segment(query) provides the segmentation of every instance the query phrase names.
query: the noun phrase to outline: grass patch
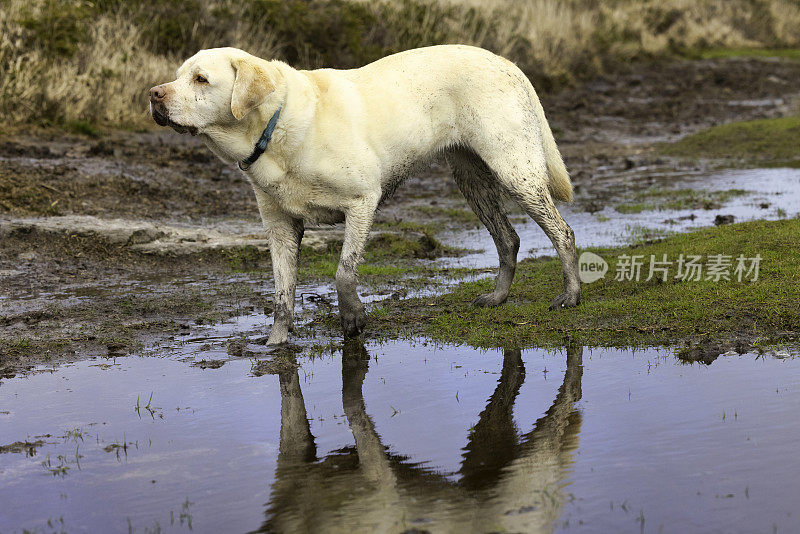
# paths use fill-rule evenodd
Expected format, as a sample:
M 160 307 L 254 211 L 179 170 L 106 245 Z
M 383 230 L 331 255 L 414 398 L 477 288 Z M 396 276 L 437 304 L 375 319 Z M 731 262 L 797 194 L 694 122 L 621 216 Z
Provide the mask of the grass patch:
M 301 259 L 299 269 L 300 279 L 321 279 L 334 280 L 338 264 L 338 256 L 333 255 L 329 256 L 310 257 L 306 259 Z M 359 275 L 362 279 L 395 279 L 416 273 L 416 272 L 423 268 L 408 263 L 397 265 L 371 264 L 366 262 L 359 265 L 358 270 Z
M 231 270 L 236 271 L 251 271 L 265 268 L 270 262 L 270 256 L 268 251 L 262 251 L 252 245 L 246 245 L 246 246 L 221 250 L 221 254 L 228 264 Z
M 610 262 L 605 279 L 583 286 L 582 304 L 578 308 L 549 312 L 548 305 L 562 290 L 561 264 L 553 259 L 525 261 L 520 264 L 508 303 L 492 309 L 476 308 L 469 305 L 478 294 L 491 290 L 494 280 L 461 283 L 452 292 L 434 298 L 387 301 L 381 304 L 390 311 L 373 314 L 373 326 L 386 336 L 400 332 L 426 335 L 439 342 L 467 343 L 479 347 L 561 345 L 566 340 L 597 346 L 636 346 L 669 344 L 688 339 L 723 338 L 733 336 L 776 336 L 797 331 L 800 326 L 800 308 L 796 305 L 800 290 L 800 251 L 793 245 L 800 229 L 800 219 L 777 221 L 755 221 L 672 236 L 653 244 L 622 248 L 592 249 Z M 665 282 L 658 276 L 647 282 L 650 254 L 660 261 L 665 253 L 669 260 L 676 261 L 680 255 L 700 255 L 702 265 L 707 263 L 709 255 L 724 254 L 733 256 L 732 281 L 681 281 L 674 278 L 678 268 L 674 263 Z M 623 254 L 644 256 L 641 281 L 615 281 L 617 258 Z M 737 281 L 733 271 L 740 253 L 747 258 L 761 256 L 758 281 Z
M 81 134 L 90 137 L 99 137 L 101 133 L 97 127 L 87 121 L 79 120 L 72 121 L 67 121 L 64 125 L 64 129 L 70 132 Z
M 623 214 L 638 214 L 644 211 L 655 209 L 655 205 L 651 203 L 636 202 L 638 203 L 631 203 L 621 204 L 615 207 L 616 211 Z
M 717 209 L 723 204 L 738 196 L 746 195 L 748 191 L 741 189 L 734 189 L 718 191 L 707 191 L 692 189 L 664 189 L 658 188 L 637 192 L 630 203 L 621 204 L 615 207 L 617 212 L 625 214 L 637 214 L 643 211 L 654 210 Z
M 800 117 L 786 117 L 774 119 L 765 119 L 732 123 L 710 128 L 684 138 L 672 144 L 663 146 L 661 150 L 664 154 L 692 158 L 729 158 L 754 160 L 761 164 L 798 166 L 800 162 Z
M 472 211 L 458 208 L 449 208 L 441 206 L 419 206 L 414 209 L 424 215 L 434 218 L 448 219 L 448 220 L 464 225 L 462 224 L 479 225 L 479 220 L 477 217 Z
M 627 235 L 627 241 L 633 245 L 639 245 L 648 244 L 665 238 L 670 235 L 670 232 L 666 230 L 648 227 L 642 225 L 634 224 L 625 226 L 625 231 Z
M 433 274 L 436 270 L 419 264 L 418 259 L 433 259 L 445 256 L 458 256 L 466 251 L 444 245 L 435 238 L 433 226 L 410 222 L 401 223 L 383 223 L 375 225 L 376 229 L 384 231 L 371 238 L 366 248 L 363 262 L 357 267 L 363 282 L 372 283 L 391 280 L 411 275 Z M 341 243 L 329 243 L 327 250 L 319 252 L 306 247 L 302 247 L 299 266 L 300 278 L 331 280 L 335 275 L 341 250 Z

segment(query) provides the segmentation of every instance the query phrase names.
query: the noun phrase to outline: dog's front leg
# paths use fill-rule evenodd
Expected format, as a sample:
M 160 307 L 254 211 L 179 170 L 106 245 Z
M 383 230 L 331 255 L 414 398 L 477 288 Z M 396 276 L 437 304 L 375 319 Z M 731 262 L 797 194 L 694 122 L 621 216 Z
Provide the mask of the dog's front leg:
M 272 221 L 268 230 L 271 256 L 273 268 L 275 292 L 274 305 L 274 321 L 267 343 L 271 345 L 285 343 L 288 338 L 288 332 L 293 330 L 293 320 L 298 258 L 304 228 L 302 220 L 289 218 L 283 221 Z
M 268 339 L 268 344 L 281 344 L 287 341 L 289 331 L 293 330 L 293 319 L 298 257 L 304 228 L 302 220 L 289 218 L 282 221 L 271 221 L 268 229 L 275 288 L 274 309 L 274 319 L 272 329 Z
M 362 332 L 366 323 L 366 315 L 364 306 L 357 295 L 357 269 L 362 257 L 377 205 L 377 199 L 361 202 L 357 207 L 346 211 L 345 228 L 345 236 L 339 264 L 336 273 L 336 283 L 340 315 L 343 331 L 345 338 L 355 337 Z
M 304 229 L 303 221 L 292 217 L 281 210 L 277 203 L 266 193 L 255 185 L 254 190 L 263 223 L 268 235 L 274 278 L 275 295 L 274 302 L 274 319 L 272 329 L 268 338 L 268 344 L 282 344 L 288 340 L 288 332 L 293 330 L 293 319 L 298 257 Z

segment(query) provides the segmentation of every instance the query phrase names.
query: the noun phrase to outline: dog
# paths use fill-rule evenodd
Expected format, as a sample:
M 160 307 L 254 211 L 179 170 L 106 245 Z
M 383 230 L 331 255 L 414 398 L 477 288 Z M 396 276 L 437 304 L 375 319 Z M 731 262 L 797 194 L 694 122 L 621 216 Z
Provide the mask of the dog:
M 550 305 L 551 310 L 575 306 L 581 301 L 574 233 L 558 212 L 553 200 L 572 200 L 572 184 L 535 90 L 525 75 L 511 62 L 484 49 L 459 45 L 439 45 L 400 52 L 354 70 L 298 70 L 280 61 L 260 59 L 234 47 L 202 50 L 181 64 L 174 81 L 153 87 L 149 93 L 151 115 L 157 124 L 200 137 L 218 158 L 240 167 L 252 185 L 262 220 L 269 237 L 275 285 L 274 322 L 267 343 L 284 344 L 293 325 L 297 262 L 305 224 L 345 223 L 345 236 L 335 279 L 342 327 L 345 338 L 360 335 L 366 323 L 365 309 L 357 293 L 357 266 L 361 261 L 376 209 L 411 173 L 443 154 L 466 201 L 492 235 L 500 259 L 494 290 L 475 299 L 475 306 L 496 306 L 506 301 L 515 270 L 520 241 L 502 205 L 509 195 L 539 224 L 554 245 L 562 264 L 565 290 Z

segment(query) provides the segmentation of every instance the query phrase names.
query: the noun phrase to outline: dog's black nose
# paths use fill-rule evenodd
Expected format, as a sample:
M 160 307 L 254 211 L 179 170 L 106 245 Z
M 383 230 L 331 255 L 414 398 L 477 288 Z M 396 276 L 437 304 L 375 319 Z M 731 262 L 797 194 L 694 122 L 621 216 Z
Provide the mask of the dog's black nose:
M 149 93 L 150 101 L 154 103 L 158 103 L 162 101 L 166 93 L 166 92 L 163 86 L 159 85 L 154 87 L 150 89 Z

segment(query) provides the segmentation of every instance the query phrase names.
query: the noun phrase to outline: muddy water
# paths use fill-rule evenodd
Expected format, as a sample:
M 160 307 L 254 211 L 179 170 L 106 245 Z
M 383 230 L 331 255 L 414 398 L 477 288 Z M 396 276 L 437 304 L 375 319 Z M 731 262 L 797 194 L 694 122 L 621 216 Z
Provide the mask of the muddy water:
M 711 173 L 684 174 L 666 173 L 661 170 L 641 168 L 628 172 L 601 172 L 586 186 L 590 190 L 587 196 L 573 205 L 560 205 L 559 210 L 574 230 L 578 248 L 628 245 L 634 241 L 713 225 L 716 215 L 733 215 L 736 222 L 797 216 L 800 212 L 800 169 L 762 169 L 728 170 Z M 651 202 L 658 206 L 658 202 L 670 198 L 647 198 L 647 189 L 654 189 L 660 192 L 690 189 L 700 191 L 717 192 L 737 189 L 747 191 L 714 209 L 647 209 L 637 213 L 620 213 L 614 207 L 639 202 Z M 457 246 L 469 243 L 469 248 L 484 250 L 458 258 L 447 258 L 441 261 L 448 266 L 483 268 L 497 266 L 496 250 L 488 232 L 481 228 L 443 233 L 438 236 L 446 245 Z M 555 253 L 547 237 L 533 221 L 526 217 L 519 220 L 514 226 L 521 239 L 520 259 Z M 600 210 L 589 213 L 585 208 L 588 201 Z M 636 201 L 629 198 L 636 193 L 642 194 Z
M 204 339 L 181 339 L 148 355 L 88 360 L 3 381 L 0 385 L 0 444 L 31 443 L 0 455 L 0 531 L 133 532 L 159 531 L 228 532 L 376 531 L 677 532 L 788 532 L 800 530 L 800 516 L 796 511 L 800 466 L 795 440 L 800 430 L 800 359 L 783 352 L 773 356 L 723 355 L 710 366 L 680 364 L 668 351 L 584 349 L 480 351 L 463 347 L 437 347 L 421 341 L 348 346 L 332 355 L 298 358 L 299 369 L 278 375 L 252 376 L 250 359 L 228 357 L 224 338 L 237 329 L 247 330 L 262 319 L 250 318 Z M 222 367 L 202 369 L 189 364 L 201 360 L 224 360 Z

